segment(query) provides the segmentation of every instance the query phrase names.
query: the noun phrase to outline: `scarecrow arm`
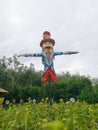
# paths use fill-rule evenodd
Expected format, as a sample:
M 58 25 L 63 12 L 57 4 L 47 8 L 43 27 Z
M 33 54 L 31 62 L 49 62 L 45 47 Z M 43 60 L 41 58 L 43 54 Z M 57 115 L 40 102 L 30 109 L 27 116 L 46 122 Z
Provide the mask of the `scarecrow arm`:
M 68 55 L 80 53 L 77 51 L 65 51 L 63 52 L 54 52 L 54 55 Z
M 19 57 L 42 57 L 42 53 L 36 53 L 32 54 L 23 54 L 17 56 Z

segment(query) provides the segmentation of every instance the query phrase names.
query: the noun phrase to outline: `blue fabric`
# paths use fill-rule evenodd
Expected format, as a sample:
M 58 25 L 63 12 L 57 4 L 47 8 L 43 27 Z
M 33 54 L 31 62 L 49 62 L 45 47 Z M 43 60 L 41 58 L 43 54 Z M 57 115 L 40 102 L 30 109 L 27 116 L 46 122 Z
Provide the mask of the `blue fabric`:
M 43 62 L 45 68 L 48 67 L 53 67 L 53 59 L 54 53 L 50 53 L 50 60 L 48 60 L 48 55 L 47 54 L 43 52 L 42 55 L 45 59 Z
M 50 67 L 54 70 L 53 64 L 53 60 L 54 56 L 59 55 L 63 55 L 63 52 L 54 52 L 50 53 L 50 59 L 48 59 L 48 54 L 47 54 L 44 52 L 40 53 L 36 53 L 32 54 L 32 56 L 37 57 L 42 57 L 46 60 L 43 61 L 44 67 L 45 68 Z
M 32 54 L 32 56 L 37 57 L 42 57 L 42 53 L 36 53 Z
M 63 52 L 54 52 L 55 57 L 57 55 L 63 55 Z

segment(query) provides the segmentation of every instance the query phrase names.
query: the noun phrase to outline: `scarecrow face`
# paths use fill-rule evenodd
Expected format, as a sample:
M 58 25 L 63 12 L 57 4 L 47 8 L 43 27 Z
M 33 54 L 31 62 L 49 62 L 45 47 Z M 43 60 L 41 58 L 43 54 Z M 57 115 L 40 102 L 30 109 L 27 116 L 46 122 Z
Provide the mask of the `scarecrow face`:
M 48 53 L 52 53 L 53 51 L 53 44 L 50 42 L 47 42 L 43 43 L 42 47 L 44 52 L 47 54 Z

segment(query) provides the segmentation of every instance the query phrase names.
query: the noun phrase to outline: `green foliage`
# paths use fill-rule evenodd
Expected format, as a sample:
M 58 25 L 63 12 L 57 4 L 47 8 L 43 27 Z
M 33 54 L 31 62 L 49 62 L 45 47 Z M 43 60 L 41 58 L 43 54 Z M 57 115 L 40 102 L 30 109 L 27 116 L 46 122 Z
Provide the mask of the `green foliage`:
M 68 72 L 66 73 L 62 73 L 58 75 L 58 80 L 56 83 L 52 83 L 50 87 L 48 84 L 49 83 L 42 83 L 41 80 L 41 71 L 37 72 L 38 71 L 35 71 L 33 63 L 28 66 L 26 66 L 18 61 L 17 56 L 16 54 L 15 56 L 8 58 L 5 57 L 5 56 L 1 59 L 0 60 L 0 87 L 1 87 L 9 91 L 9 94 L 4 95 L 6 99 L 12 100 L 14 99 L 19 101 L 19 99 L 23 99 L 25 102 L 30 96 L 33 100 L 34 97 L 38 102 L 43 98 L 47 97 L 53 96 L 51 97 L 55 100 L 53 101 L 59 102 L 59 99 L 63 97 L 64 101 L 68 101 L 71 97 L 73 97 L 77 100 L 83 101 L 87 101 L 89 103 L 98 103 L 98 80 L 96 79 L 94 80 L 93 78 L 94 85 L 92 85 L 92 82 L 90 78 L 85 76 L 81 76 L 78 74 L 72 75 Z
M 83 101 L 84 100 L 89 103 L 93 104 L 94 103 L 98 103 L 98 88 L 96 87 L 97 88 L 93 88 L 94 86 L 91 88 L 93 89 L 89 89 L 89 87 L 85 87 L 82 91 L 79 97 L 80 101 Z

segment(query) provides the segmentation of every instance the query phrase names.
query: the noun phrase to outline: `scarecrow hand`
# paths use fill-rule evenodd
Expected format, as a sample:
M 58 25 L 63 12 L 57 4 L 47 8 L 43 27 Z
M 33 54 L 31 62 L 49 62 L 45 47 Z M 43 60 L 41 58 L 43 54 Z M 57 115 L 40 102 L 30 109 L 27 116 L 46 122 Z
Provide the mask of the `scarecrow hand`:
M 63 54 L 66 55 L 71 55 L 71 51 L 64 51 Z
M 25 57 L 25 54 L 21 54 L 19 55 L 17 56 L 19 57 Z
M 77 51 L 66 51 L 64 52 L 63 53 L 63 54 L 68 55 L 80 53 Z
M 20 54 L 22 55 L 18 55 L 18 57 L 27 57 L 31 55 L 28 54 Z
M 71 54 L 78 54 L 80 52 L 76 51 L 72 51 Z
M 26 57 L 28 55 L 26 54 L 20 54 L 22 55 L 18 55 L 18 57 Z

